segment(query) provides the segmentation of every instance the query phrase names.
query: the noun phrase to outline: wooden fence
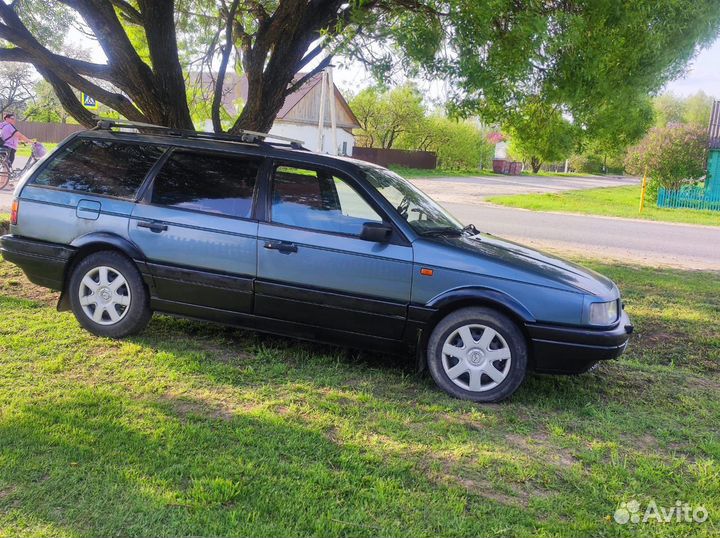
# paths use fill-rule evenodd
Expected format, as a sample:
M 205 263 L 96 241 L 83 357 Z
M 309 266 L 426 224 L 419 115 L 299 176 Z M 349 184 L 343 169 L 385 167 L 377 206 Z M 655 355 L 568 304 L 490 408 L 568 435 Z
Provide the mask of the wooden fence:
M 675 208 L 720 211 L 720 194 L 707 191 L 701 187 L 690 187 L 677 190 L 669 190 L 661 187 L 658 193 L 658 198 L 657 205 L 661 208 Z
M 73 133 L 86 129 L 79 125 L 55 123 L 47 123 L 35 122 L 17 121 L 16 126 L 20 132 L 29 138 L 36 139 L 41 142 L 57 143 L 63 140 Z
M 368 161 L 386 167 L 393 165 L 419 169 L 435 169 L 437 166 L 437 156 L 434 152 L 414 151 L 358 147 L 354 147 L 352 156 L 357 159 Z

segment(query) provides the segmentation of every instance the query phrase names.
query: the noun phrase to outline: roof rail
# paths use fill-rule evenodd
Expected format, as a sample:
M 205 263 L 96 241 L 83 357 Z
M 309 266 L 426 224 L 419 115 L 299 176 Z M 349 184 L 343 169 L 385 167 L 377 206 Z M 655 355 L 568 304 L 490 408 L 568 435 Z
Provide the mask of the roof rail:
M 146 130 L 158 131 L 171 136 L 175 136 L 185 138 L 190 138 L 259 144 L 288 146 L 294 149 L 299 149 L 304 150 L 303 141 L 273 134 L 246 130 L 241 130 L 236 134 L 220 134 L 166 127 L 153 124 L 123 120 L 101 118 L 97 118 L 98 122 L 94 130 L 110 130 L 114 128 L 134 128 Z M 266 139 L 278 140 L 282 144 L 276 144 L 268 141 Z

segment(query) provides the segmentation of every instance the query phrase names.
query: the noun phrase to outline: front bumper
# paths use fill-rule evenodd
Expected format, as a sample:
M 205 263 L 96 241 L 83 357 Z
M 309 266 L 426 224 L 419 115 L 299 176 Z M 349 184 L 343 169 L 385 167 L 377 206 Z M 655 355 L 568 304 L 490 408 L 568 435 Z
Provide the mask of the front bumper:
M 20 267 L 32 283 L 56 290 L 61 290 L 63 286 L 65 271 L 67 265 L 75 249 L 61 245 L 9 235 L 5 235 L 0 238 L 0 253 L 4 259 Z
M 623 309 L 618 322 L 609 329 L 601 329 L 579 328 L 533 324 L 525 325 L 530 336 L 532 348 L 532 366 L 537 372 L 559 374 L 575 374 L 585 372 L 598 361 L 617 358 L 625 351 L 633 327 L 628 316 Z

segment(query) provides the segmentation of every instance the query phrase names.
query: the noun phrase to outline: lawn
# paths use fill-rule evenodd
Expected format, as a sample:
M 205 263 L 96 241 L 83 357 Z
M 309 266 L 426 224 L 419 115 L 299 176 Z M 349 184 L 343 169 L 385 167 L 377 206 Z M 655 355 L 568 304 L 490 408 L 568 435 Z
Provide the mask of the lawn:
M 496 204 L 539 211 L 554 211 L 642 219 L 657 221 L 720 226 L 720 212 L 680 209 L 660 209 L 648 196 L 643 212 L 639 213 L 640 187 L 632 186 L 570 191 L 551 194 L 534 194 L 490 197 L 488 201 Z
M 15 267 L 0 260 L 0 536 L 163 536 L 216 535 L 287 536 L 636 536 L 717 536 L 720 531 L 720 436 L 720 275 L 588 263 L 618 281 L 637 330 L 626 356 L 579 378 L 530 375 L 512 401 L 498 405 L 477 405 L 448 398 L 402 359 L 355 352 L 157 315 L 143 335 L 119 342 L 96 338 L 81 330 L 70 314 L 54 311 L 56 295 L 29 284 Z M 619 504 L 634 499 L 672 508 L 677 500 L 704 506 L 711 514 L 708 523 L 616 524 L 611 517 Z
M 31 154 L 31 149 L 30 145 L 22 145 L 18 147 L 17 156 L 28 158 Z M 46 149 L 48 153 L 54 150 L 59 145 L 56 143 L 50 143 L 44 142 L 43 144 Z

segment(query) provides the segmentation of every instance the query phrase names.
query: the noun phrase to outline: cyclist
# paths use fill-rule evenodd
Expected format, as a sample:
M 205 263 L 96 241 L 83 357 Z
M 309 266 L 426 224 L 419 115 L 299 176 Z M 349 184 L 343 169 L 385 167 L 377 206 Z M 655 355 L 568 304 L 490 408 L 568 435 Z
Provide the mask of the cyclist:
M 19 143 L 32 143 L 33 141 L 21 134 L 15 126 L 16 118 L 14 114 L 9 113 L 4 116 L 4 120 L 0 125 L 0 149 L 6 148 L 8 154 L 7 161 L 10 167 L 12 168 Z

